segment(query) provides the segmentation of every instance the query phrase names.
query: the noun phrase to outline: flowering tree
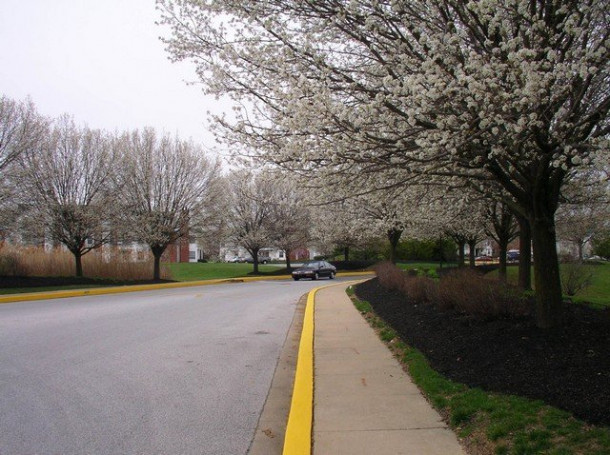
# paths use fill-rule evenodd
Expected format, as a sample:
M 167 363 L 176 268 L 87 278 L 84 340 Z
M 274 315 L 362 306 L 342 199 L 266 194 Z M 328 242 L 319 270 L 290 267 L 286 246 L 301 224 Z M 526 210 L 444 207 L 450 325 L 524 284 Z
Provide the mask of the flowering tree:
M 189 226 L 198 224 L 219 195 L 217 191 L 217 180 L 219 176 L 219 162 L 206 157 L 200 148 L 192 143 L 170 138 L 169 136 L 158 137 L 153 129 L 145 129 L 124 135 L 121 139 L 121 147 L 123 152 L 122 169 L 118 179 L 121 189 L 120 195 L 126 224 L 129 228 L 132 236 L 148 244 L 154 257 L 154 280 L 160 280 L 160 262 L 162 254 L 171 243 L 189 234 Z
M 258 273 L 258 253 L 260 249 L 271 245 L 273 241 L 273 204 L 276 194 L 276 188 L 272 179 L 266 173 L 254 174 L 245 170 L 235 172 L 228 177 L 230 186 L 231 195 L 229 203 L 229 238 L 246 249 L 251 256 L 253 261 L 254 273 Z
M 28 204 L 33 206 L 38 224 L 49 233 L 52 239 L 65 245 L 75 258 L 75 276 L 83 276 L 82 256 L 108 242 L 110 238 L 113 214 L 116 208 L 113 187 L 116 157 L 109 137 L 101 131 L 77 127 L 69 117 L 64 116 L 57 121 L 49 135 L 34 149 L 29 149 L 22 156 L 23 169 L 22 174 L 22 187 L 28 200 Z
M 19 102 L 2 95 L 0 99 L 0 241 L 7 233 L 7 227 L 17 218 L 15 204 L 11 204 L 14 200 L 16 194 L 19 187 L 18 166 L 14 165 L 16 160 L 27 151 L 32 151 L 40 147 L 40 143 L 48 131 L 48 121 L 40 116 L 37 112 L 34 105 L 31 101 Z
M 518 237 L 519 233 L 519 228 L 518 223 L 514 215 L 510 210 L 509 206 L 501 201 L 494 201 L 489 204 L 486 213 L 486 220 L 485 233 L 489 236 L 499 245 L 499 276 L 502 281 L 506 281 L 507 277 L 507 252 L 509 243 Z
M 271 218 L 272 242 L 285 252 L 287 270 L 291 270 L 290 256 L 293 251 L 306 246 L 311 236 L 312 224 L 310 209 L 307 204 L 308 200 L 307 191 L 304 191 L 297 181 L 286 176 L 276 175 L 274 197 L 271 203 Z
M 350 261 L 350 250 L 354 247 L 363 245 L 371 237 L 372 233 L 366 222 L 364 217 L 360 214 L 356 215 L 353 205 L 353 201 L 344 200 L 316 204 L 311 208 L 313 224 L 315 228 L 312 233 L 312 239 L 325 255 L 329 256 L 335 248 L 341 250 L 345 261 Z
M 410 185 L 369 192 L 348 198 L 348 194 L 344 196 L 348 202 L 349 216 L 361 220 L 361 228 L 370 231 L 370 234 L 382 236 L 390 243 L 390 255 L 389 259 L 392 263 L 396 263 L 397 257 L 397 248 L 403 233 L 408 232 L 411 238 L 419 237 L 424 212 L 432 201 L 433 197 L 429 189 L 422 185 Z M 335 198 L 338 193 L 334 192 Z
M 525 0 L 466 2 L 456 0 L 384 1 L 375 0 L 302 2 L 298 0 L 232 1 L 158 0 L 165 22 L 173 28 L 167 48 L 175 59 L 193 59 L 199 75 L 211 93 L 228 94 L 252 107 L 230 122 L 218 118 L 227 138 L 245 145 L 262 158 L 295 169 L 349 176 L 352 166 L 365 164 L 371 172 L 390 172 L 397 185 L 401 180 L 395 170 L 494 181 L 508 193 L 514 210 L 530 223 L 534 247 L 538 326 L 549 327 L 558 322 L 562 299 L 556 248 L 555 217 L 561 189 L 571 169 L 607 161 L 610 99 L 607 80 L 610 67 L 608 0 Z
M 601 235 L 608 227 L 610 216 L 610 186 L 607 175 L 603 172 L 595 171 L 596 172 L 579 173 L 574 175 L 569 182 L 562 195 L 564 200 L 557 213 L 557 227 L 558 237 L 575 245 L 577 249 L 577 256 L 579 260 L 583 260 L 585 245 L 592 242 L 595 237 Z

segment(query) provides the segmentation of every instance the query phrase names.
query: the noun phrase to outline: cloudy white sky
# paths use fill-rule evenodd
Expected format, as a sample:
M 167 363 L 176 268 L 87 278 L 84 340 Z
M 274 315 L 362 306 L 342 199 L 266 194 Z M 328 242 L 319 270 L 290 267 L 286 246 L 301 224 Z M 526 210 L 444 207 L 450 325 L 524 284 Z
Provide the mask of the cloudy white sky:
M 170 63 L 158 36 L 168 31 L 154 23 L 157 17 L 154 0 L 0 0 L 0 93 L 21 101 L 30 95 L 41 114 L 55 117 L 65 113 L 72 115 L 77 123 L 112 131 L 120 131 L 151 126 L 158 130 L 192 139 L 207 146 L 215 145 L 205 123 L 207 110 L 218 111 L 221 104 L 203 95 L 199 87 L 186 85 L 185 80 L 192 81 L 196 79 L 195 71 L 187 64 Z

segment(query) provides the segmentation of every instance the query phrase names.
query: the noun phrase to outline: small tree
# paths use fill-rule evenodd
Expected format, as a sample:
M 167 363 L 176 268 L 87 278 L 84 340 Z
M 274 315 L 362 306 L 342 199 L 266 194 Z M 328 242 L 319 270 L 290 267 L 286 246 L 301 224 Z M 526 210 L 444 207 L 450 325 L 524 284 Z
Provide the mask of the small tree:
M 14 228 L 14 224 L 19 217 L 21 210 L 18 205 L 22 184 L 21 167 L 18 159 L 27 152 L 32 152 L 39 149 L 42 141 L 48 134 L 48 125 L 49 121 L 38 114 L 34 105 L 31 101 L 19 102 L 2 95 L 0 99 L 0 243 L 4 240 Z
M 495 240 L 499 247 L 499 276 L 502 281 L 506 281 L 507 275 L 507 252 L 509 243 L 519 236 L 518 224 L 515 217 L 506 204 L 502 202 L 492 202 L 487 209 L 486 216 L 487 222 L 486 233 Z
M 49 234 L 52 239 L 63 244 L 75 256 L 75 276 L 83 276 L 82 256 L 108 242 L 110 237 L 116 197 L 112 186 L 116 163 L 115 154 L 109 137 L 101 131 L 77 127 L 71 118 L 63 116 L 56 123 L 51 133 L 39 148 L 27 152 L 23 157 L 23 182 L 32 208 L 37 216 L 31 217 Z
M 290 258 L 291 254 L 294 250 L 305 246 L 310 238 L 311 224 L 312 224 L 309 207 L 303 203 L 306 195 L 300 190 L 298 185 L 294 180 L 290 180 L 277 176 L 275 196 L 272 202 L 271 224 L 273 243 L 284 251 L 286 259 L 286 268 L 291 272 L 291 262 Z
M 137 131 L 124 135 L 120 141 L 123 154 L 122 171 L 119 177 L 123 207 L 124 221 L 134 237 L 148 244 L 154 257 L 153 280 L 160 280 L 160 265 L 161 257 L 169 245 L 188 234 L 190 225 L 196 223 L 218 196 L 217 185 L 220 163 L 207 158 L 200 147 L 190 142 L 172 139 L 168 136 L 158 137 L 153 129 L 145 129 L 141 132 Z
M 229 176 L 231 195 L 230 204 L 228 209 L 230 217 L 229 224 L 229 238 L 246 249 L 253 259 L 253 270 L 255 274 L 259 273 L 259 266 L 258 253 L 261 248 L 268 246 L 273 242 L 272 216 L 274 199 L 276 194 L 276 188 L 272 179 L 266 174 L 254 174 L 247 171 L 237 171 Z

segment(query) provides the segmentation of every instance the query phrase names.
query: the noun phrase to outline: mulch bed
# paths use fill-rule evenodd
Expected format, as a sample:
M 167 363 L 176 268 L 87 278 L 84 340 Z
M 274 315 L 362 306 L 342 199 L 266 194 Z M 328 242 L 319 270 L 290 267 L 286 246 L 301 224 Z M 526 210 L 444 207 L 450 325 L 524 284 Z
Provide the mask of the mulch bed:
M 441 311 L 432 305 L 411 305 L 401 293 L 384 289 L 375 278 L 356 286 L 356 295 L 372 305 L 377 315 L 385 320 L 407 344 L 420 350 L 427 358 L 434 369 L 452 380 L 489 391 L 522 396 L 543 401 L 548 404 L 570 412 L 578 418 L 593 424 L 610 425 L 610 310 L 598 310 L 582 305 L 573 304 L 568 307 L 564 325 L 550 330 L 539 330 L 531 317 L 505 318 L 490 320 L 477 319 L 454 311 Z

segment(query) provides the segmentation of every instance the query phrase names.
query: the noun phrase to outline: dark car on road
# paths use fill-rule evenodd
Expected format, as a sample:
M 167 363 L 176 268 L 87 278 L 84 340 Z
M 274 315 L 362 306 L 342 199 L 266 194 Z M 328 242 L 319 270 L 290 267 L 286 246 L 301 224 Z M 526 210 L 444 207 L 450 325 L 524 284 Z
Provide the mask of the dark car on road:
M 303 265 L 292 272 L 292 276 L 295 281 L 304 278 L 309 278 L 313 280 L 323 277 L 334 278 L 336 273 L 336 267 L 325 261 L 309 261 L 302 264 Z

